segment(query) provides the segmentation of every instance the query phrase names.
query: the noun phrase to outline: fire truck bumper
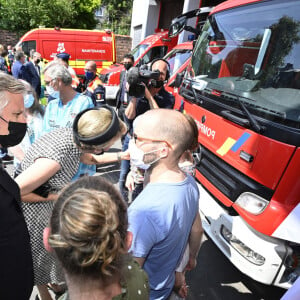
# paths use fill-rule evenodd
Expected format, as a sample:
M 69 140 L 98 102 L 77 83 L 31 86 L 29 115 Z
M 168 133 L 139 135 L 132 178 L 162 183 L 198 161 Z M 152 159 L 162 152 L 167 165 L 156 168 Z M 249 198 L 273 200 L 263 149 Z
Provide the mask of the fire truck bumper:
M 224 254 L 241 272 L 254 279 L 262 283 L 277 286 L 284 288 L 289 288 L 292 282 L 284 278 L 286 269 L 284 262 L 292 250 L 287 246 L 285 242 L 262 234 L 256 231 L 252 228 L 239 216 L 232 216 L 222 207 L 218 203 L 199 183 L 200 197 L 199 209 L 204 230 L 217 246 Z

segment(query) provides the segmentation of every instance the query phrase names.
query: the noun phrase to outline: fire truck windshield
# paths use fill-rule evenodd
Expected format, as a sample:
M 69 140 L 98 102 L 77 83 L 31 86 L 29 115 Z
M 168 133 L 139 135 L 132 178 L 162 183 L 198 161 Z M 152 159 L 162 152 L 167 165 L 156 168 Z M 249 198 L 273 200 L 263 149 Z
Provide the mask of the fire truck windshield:
M 135 62 L 136 61 L 138 57 L 142 55 L 149 46 L 149 44 L 140 44 L 136 46 L 131 52 L 134 57 Z
M 194 82 L 199 82 L 200 90 L 207 92 L 217 91 L 235 94 L 251 112 L 251 113 L 273 121 L 278 119 L 283 123 L 300 129 L 300 2 L 295 0 L 281 1 L 259 1 L 246 6 L 224 11 L 211 15 L 204 26 L 202 33 L 195 46 L 189 71 L 186 76 Z M 220 97 L 219 101 L 232 101 L 232 97 Z

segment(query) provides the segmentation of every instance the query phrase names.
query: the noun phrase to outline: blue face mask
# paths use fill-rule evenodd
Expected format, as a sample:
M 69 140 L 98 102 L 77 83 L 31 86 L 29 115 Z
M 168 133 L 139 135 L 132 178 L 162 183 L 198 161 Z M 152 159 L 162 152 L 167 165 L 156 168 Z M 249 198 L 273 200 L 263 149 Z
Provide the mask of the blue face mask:
M 52 86 L 47 85 L 46 88 L 47 91 L 49 95 L 56 99 L 59 99 L 60 97 L 60 92 L 55 90 L 54 89 Z
M 33 94 L 26 94 L 24 97 L 24 107 L 26 108 L 30 108 L 33 104 L 35 99 L 34 98 Z
M 86 71 L 85 74 L 86 79 L 89 81 L 93 79 L 94 77 L 94 72 L 88 71 Z

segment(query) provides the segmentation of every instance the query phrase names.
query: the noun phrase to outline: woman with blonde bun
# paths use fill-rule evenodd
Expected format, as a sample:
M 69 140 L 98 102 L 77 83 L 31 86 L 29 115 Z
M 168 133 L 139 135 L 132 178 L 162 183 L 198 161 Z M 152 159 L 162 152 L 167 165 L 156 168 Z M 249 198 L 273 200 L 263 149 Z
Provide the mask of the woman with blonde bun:
M 46 228 L 44 232 L 44 242 L 47 249 L 54 252 L 63 267 L 68 288 L 68 292 L 62 296 L 60 300 L 68 299 L 72 300 L 95 299 L 103 300 L 110 299 L 128 299 L 132 300 L 139 299 L 149 299 L 149 293 L 148 280 L 146 274 L 127 252 L 132 240 L 132 235 L 128 231 L 127 206 L 119 193 L 111 183 L 98 176 L 93 177 L 84 177 L 73 183 L 63 190 L 55 204 L 50 222 L 50 228 Z
M 57 195 L 72 179 L 78 169 L 80 162 L 91 164 L 106 163 L 120 160 L 126 158 L 126 154 L 119 152 L 102 153 L 109 149 L 127 130 L 125 125 L 117 116 L 115 112 L 111 107 L 104 107 L 98 108 L 93 108 L 80 112 L 75 118 L 73 128 L 59 128 L 41 136 L 38 140 L 33 143 L 26 153 L 17 176 L 15 180 L 18 184 L 21 192 L 22 208 L 30 236 L 34 270 L 34 283 L 38 288 L 40 300 L 51 300 L 47 285 L 51 287 L 56 293 L 60 293 L 63 289 L 59 286 L 64 280 L 61 269 L 55 258 L 44 249 L 42 238 L 44 229 L 48 224 Z

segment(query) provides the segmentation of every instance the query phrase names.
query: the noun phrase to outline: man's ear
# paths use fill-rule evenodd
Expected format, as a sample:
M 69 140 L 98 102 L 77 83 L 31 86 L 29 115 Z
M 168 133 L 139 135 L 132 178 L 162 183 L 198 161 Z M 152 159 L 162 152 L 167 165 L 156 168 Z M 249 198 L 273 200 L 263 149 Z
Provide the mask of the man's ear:
M 127 232 L 126 241 L 127 251 L 131 248 L 132 240 L 133 240 L 133 236 L 132 232 L 128 231 Z
M 46 227 L 45 229 L 44 227 L 43 236 L 43 241 L 45 249 L 49 252 L 53 252 L 53 250 L 51 246 L 49 244 L 48 240 L 51 233 L 51 231 L 50 227 Z
M 164 158 L 168 156 L 169 152 L 169 147 L 165 146 L 167 147 L 164 147 L 160 150 L 161 158 Z

